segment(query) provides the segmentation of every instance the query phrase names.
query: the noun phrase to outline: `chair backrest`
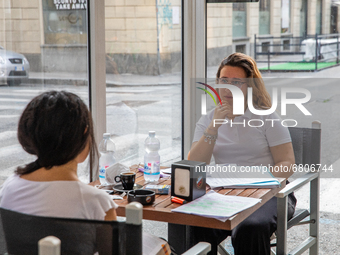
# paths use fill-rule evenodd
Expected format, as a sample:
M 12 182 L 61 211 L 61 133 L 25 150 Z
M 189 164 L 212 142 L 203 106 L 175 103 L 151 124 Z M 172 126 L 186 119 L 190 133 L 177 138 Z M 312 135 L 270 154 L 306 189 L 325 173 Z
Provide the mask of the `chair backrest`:
M 89 220 L 68 218 L 60 218 L 36 216 L 24 214 L 2 208 L 0 208 L 0 214 L 2 226 L 0 229 L 0 238 L 5 239 L 6 251 L 10 254 L 38 254 L 38 241 L 47 236 L 57 236 L 61 241 L 61 254 L 85 255 L 89 254 L 93 255 L 97 251 L 101 254 L 142 254 L 142 224 L 130 224 L 126 222 Z
M 295 158 L 295 164 L 297 165 L 301 164 L 303 165 L 320 164 L 321 158 L 320 160 L 321 142 L 321 126 L 320 122 L 314 121 L 311 128 L 288 127 L 291 135 Z

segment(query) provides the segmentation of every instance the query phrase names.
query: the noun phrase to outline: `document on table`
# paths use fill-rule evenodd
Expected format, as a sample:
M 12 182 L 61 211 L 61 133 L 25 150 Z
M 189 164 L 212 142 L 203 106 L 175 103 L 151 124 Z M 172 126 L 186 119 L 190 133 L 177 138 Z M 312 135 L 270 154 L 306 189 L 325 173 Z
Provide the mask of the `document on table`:
M 150 254 L 161 255 L 170 254 L 171 250 L 170 247 L 167 242 L 162 239 L 148 233 L 144 232 L 143 233 L 143 253 L 141 254 Z
M 242 166 L 228 165 L 224 165 L 219 168 L 215 167 L 210 170 L 206 180 L 207 184 L 213 189 L 218 187 L 229 188 L 269 188 L 280 187 L 280 183 L 277 179 L 273 177 L 272 173 L 269 171 L 267 167 L 261 166 Z
M 238 196 L 224 195 L 217 193 L 214 191 L 210 190 L 207 194 L 197 199 L 172 210 L 173 212 L 177 212 L 197 215 L 217 219 L 224 222 L 230 217 L 261 202 L 261 199 L 245 197 Z

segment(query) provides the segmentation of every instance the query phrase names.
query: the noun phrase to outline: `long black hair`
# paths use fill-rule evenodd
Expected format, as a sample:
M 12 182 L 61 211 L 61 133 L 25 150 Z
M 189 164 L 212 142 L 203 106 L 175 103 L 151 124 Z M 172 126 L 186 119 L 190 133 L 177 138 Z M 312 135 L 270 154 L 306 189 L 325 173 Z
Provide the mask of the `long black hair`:
M 90 111 L 80 97 L 72 93 L 64 91 L 49 91 L 43 93 L 32 99 L 23 112 L 20 118 L 18 126 L 18 139 L 24 150 L 29 153 L 37 156 L 37 160 L 22 167 L 17 168 L 16 173 L 20 175 L 28 174 L 37 170 L 42 167 L 50 169 L 54 166 L 62 165 L 76 158 L 83 150 L 89 141 L 90 145 L 90 153 L 93 158 L 99 157 L 94 136 L 93 123 Z

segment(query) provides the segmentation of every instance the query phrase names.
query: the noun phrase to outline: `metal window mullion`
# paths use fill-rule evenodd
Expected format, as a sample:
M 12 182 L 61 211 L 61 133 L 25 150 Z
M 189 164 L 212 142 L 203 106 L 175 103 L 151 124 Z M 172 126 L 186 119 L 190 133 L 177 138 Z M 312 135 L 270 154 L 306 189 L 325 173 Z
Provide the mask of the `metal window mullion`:
M 102 139 L 102 135 L 106 130 L 106 73 L 105 50 L 105 0 L 97 0 L 95 1 L 88 1 L 88 72 L 89 94 L 89 106 L 93 117 L 95 132 L 95 138 L 97 143 Z M 98 178 L 95 170 L 90 169 L 90 182 Z
M 195 126 L 200 116 L 200 99 L 199 95 L 196 95 L 195 87 L 192 83 L 195 78 L 206 78 L 206 5 L 205 0 L 197 0 L 195 1 L 183 1 L 183 23 L 182 27 L 183 31 L 183 45 L 182 49 L 183 63 L 182 69 L 183 81 L 183 107 L 184 107 L 182 123 L 183 135 L 182 141 L 184 156 L 185 158 L 191 147 Z

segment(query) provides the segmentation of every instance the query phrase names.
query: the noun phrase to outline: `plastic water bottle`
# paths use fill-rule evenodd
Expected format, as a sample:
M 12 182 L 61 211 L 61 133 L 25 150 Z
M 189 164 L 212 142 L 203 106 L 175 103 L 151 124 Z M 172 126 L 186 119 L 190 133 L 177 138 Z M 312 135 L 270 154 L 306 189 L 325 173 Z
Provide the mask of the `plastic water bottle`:
M 144 177 L 145 181 L 150 182 L 154 182 L 159 180 L 160 174 L 160 156 L 158 152 L 160 148 L 160 142 L 155 136 L 155 131 L 149 131 L 149 136 L 146 138 L 145 143 L 145 148 L 146 152 L 144 156 Z
M 106 179 L 106 168 L 107 168 L 115 163 L 116 161 L 114 154 L 116 149 L 115 146 L 114 142 L 110 139 L 110 133 L 104 133 L 103 136 L 103 140 L 100 142 L 99 147 L 100 156 L 99 163 L 99 179 L 101 184 L 103 185 L 107 184 Z

